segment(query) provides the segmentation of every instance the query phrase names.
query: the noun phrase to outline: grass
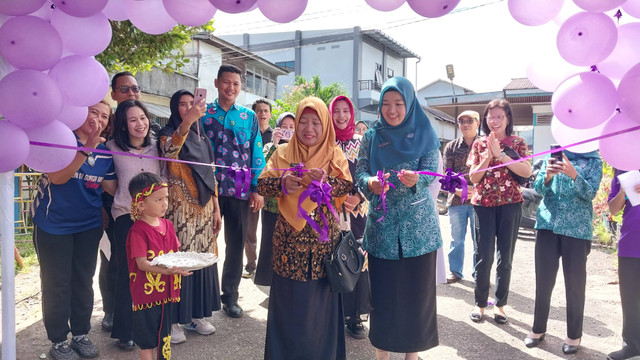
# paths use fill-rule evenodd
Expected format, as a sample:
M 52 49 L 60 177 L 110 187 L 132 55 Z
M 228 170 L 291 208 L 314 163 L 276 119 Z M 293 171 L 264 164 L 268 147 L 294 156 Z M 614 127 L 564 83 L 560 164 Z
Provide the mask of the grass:
M 23 268 L 18 267 L 17 262 L 14 261 L 15 270 L 16 274 L 23 272 L 29 271 L 34 266 L 38 266 L 38 262 L 36 253 L 32 241 L 31 242 L 32 236 L 30 235 L 21 235 L 15 234 L 15 245 L 19 253 L 23 260 Z M 0 278 L 1 280 L 1 273 Z

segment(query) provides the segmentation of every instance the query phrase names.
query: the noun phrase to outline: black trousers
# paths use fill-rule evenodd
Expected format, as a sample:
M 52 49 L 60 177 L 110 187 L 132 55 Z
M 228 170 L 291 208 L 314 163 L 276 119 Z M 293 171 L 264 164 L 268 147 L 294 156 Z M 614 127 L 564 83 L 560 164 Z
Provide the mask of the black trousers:
M 238 199 L 231 197 L 220 196 L 218 199 L 221 213 L 224 223 L 225 247 L 225 260 L 223 265 L 223 269 L 221 287 L 222 292 L 221 299 L 222 303 L 229 305 L 237 303 L 239 295 L 238 290 L 243 268 L 243 260 L 244 242 L 248 221 L 249 201 Z
M 111 334 L 111 338 L 127 341 L 133 339 L 133 321 L 132 298 L 129 283 L 129 273 L 126 249 L 126 242 L 129 231 L 133 224 L 133 221 L 128 213 L 115 219 L 114 236 L 114 251 L 110 260 L 115 264 L 116 270 L 116 275 L 114 288 L 115 292 L 114 317 L 113 326 Z
M 522 209 L 520 202 L 519 203 L 490 207 L 474 206 L 477 217 L 475 247 L 476 251 L 475 282 L 475 304 L 479 307 L 483 308 L 487 306 L 490 284 L 490 275 L 495 251 L 497 259 L 495 289 L 495 305 L 501 307 L 507 304 L 512 266 L 512 260 L 518 233 Z
M 259 285 L 270 286 L 272 281 L 273 273 L 272 261 L 273 245 L 272 241 L 276 223 L 277 222 L 278 214 L 263 210 L 262 211 L 262 230 L 259 255 L 254 280 L 254 284 Z
M 640 351 L 640 279 L 638 276 L 640 273 L 640 258 L 622 257 L 618 257 L 619 271 L 619 284 L 621 297 L 623 318 L 623 327 L 622 336 L 627 345 Z
M 260 215 L 260 211 L 254 213 L 252 209 L 249 209 L 247 219 L 247 226 L 244 246 L 244 250 L 247 261 L 245 269 L 254 271 L 256 270 L 257 252 L 257 227 L 259 220 Z
M 92 286 L 97 260 L 98 245 L 103 231 L 101 227 L 67 235 L 54 235 L 46 232 L 35 225 L 33 240 L 40 266 L 42 298 L 43 319 L 48 338 L 51 342 L 56 343 L 67 340 L 69 330 L 75 336 L 87 334 L 91 328 L 90 321 L 92 315 L 94 294 Z
M 586 281 L 586 266 L 587 258 L 591 248 L 591 241 L 556 234 L 549 230 L 537 230 L 535 253 L 536 293 L 535 301 L 534 320 L 532 331 L 537 334 L 546 333 L 552 293 L 555 283 L 561 256 L 565 283 L 567 323 L 567 337 L 571 339 L 578 339 L 582 336 Z
M 100 258 L 99 285 L 103 306 L 103 311 L 106 313 L 113 313 L 114 309 L 115 295 L 115 288 L 116 270 L 115 262 L 109 261 L 101 251 L 99 252 Z M 114 232 L 115 222 L 111 214 L 111 207 L 107 208 L 104 208 L 108 215 L 109 221 L 108 226 L 105 231 L 110 242 L 111 255 L 114 253 Z

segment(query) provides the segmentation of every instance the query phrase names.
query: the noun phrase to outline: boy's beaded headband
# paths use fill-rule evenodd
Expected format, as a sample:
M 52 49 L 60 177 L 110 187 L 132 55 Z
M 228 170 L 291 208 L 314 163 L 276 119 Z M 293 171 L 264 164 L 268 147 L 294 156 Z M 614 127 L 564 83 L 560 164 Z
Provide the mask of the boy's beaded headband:
M 168 187 L 167 183 L 154 183 L 150 186 L 145 188 L 140 192 L 136 194 L 135 198 L 132 199 L 132 204 L 136 204 L 144 200 L 144 198 L 148 197 L 149 196 L 154 192 L 163 188 L 167 188 Z

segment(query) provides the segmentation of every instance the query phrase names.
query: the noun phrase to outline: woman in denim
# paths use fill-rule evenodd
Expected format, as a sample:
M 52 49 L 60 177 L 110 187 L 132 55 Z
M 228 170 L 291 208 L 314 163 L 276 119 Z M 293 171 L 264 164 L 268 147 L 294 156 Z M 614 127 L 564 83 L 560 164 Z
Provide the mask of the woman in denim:
M 565 150 L 562 155 L 563 162 L 547 157 L 534 182 L 534 189 L 544 197 L 537 211 L 535 256 L 536 290 L 534 321 L 531 332 L 524 341 L 527 347 L 537 346 L 544 338 L 547 327 L 551 297 L 561 257 L 565 281 L 567 318 L 567 337 L 562 348 L 563 353 L 572 354 L 578 351 L 582 332 L 585 297 L 587 255 L 591 251 L 593 208 L 592 201 L 598 190 L 602 174 L 602 161 L 596 151 L 582 154 L 574 153 Z

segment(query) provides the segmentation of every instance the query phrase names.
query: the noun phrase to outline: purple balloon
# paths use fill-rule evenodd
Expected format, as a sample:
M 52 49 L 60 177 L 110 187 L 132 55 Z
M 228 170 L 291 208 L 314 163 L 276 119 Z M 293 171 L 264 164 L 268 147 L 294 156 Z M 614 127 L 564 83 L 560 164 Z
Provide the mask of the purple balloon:
M 49 22 L 50 22 L 51 16 L 55 7 L 51 2 L 51 1 L 47 0 L 42 6 L 42 7 L 35 11 L 29 14 L 29 15 L 38 17 Z
M 0 81 L 0 112 L 13 123 L 23 128 L 39 127 L 47 124 L 54 120 L 59 114 L 62 108 L 62 96 L 55 82 L 45 74 L 34 70 L 17 70 L 9 74 Z
M 73 54 L 91 56 L 98 55 L 107 48 L 111 40 L 112 34 L 111 26 L 106 16 L 101 13 L 98 13 L 90 17 L 82 18 L 71 16 L 57 9 L 55 9 L 51 17 L 51 23 L 58 31 L 62 39 L 64 48 Z
M 628 0 L 573 0 L 575 4 L 586 11 L 598 13 L 599 12 L 604 12 L 618 7 Z
M 207 0 L 163 0 L 163 4 L 168 14 L 179 23 L 188 26 L 200 26 L 205 24 L 212 19 L 217 9 Z
M 600 136 L 607 122 L 605 122 L 593 128 L 581 129 L 575 129 L 564 124 L 554 116 L 551 122 L 551 132 L 556 142 L 562 146 L 565 146 L 577 143 L 583 141 L 596 138 Z M 570 147 L 569 150 L 576 153 L 584 153 L 593 151 L 598 149 L 600 141 L 596 140 L 590 142 L 575 146 Z
M 422 0 L 407 0 L 407 2 L 413 11 L 422 16 L 430 18 L 434 18 L 443 16 L 447 14 L 453 10 L 458 4 L 461 0 L 428 0 L 430 1 Z
M 595 64 L 607 58 L 615 48 L 618 37 L 618 30 L 613 20 L 605 14 L 599 13 L 581 12 L 572 16 L 564 22 L 558 32 L 557 39 L 557 46 L 561 56 L 567 61 L 575 65 L 587 66 Z
M 555 116 L 566 125 L 574 128 L 581 129 L 591 128 L 597 126 L 607 120 L 614 113 L 617 103 L 617 94 L 615 86 L 611 80 L 604 75 L 593 72 L 584 72 L 575 75 L 569 78 L 559 85 L 552 97 L 551 105 Z
M 640 63 L 631 68 L 623 77 L 618 87 L 619 105 L 622 112 L 629 118 L 640 123 Z
M 614 81 L 619 80 L 635 65 L 640 62 L 640 47 L 638 41 L 640 38 L 640 22 L 635 22 L 622 25 L 618 28 L 618 40 L 612 53 L 605 59 L 601 62 L 597 64 L 598 70 L 602 73 L 610 77 Z
M 163 5 L 162 0 L 147 0 L 143 1 L 133 0 L 124 0 L 125 9 L 129 19 L 137 28 L 146 33 L 158 35 L 170 31 L 178 23 L 167 12 Z
M 554 19 L 560 12 L 564 2 L 556 0 L 508 0 L 508 9 L 514 19 L 522 24 L 530 26 L 536 26 L 544 24 Z
M 559 84 L 568 78 L 580 72 L 588 71 L 588 68 L 575 66 L 567 62 L 559 55 L 557 47 L 551 42 L 541 40 L 542 48 L 532 52 L 532 59 L 527 68 L 527 77 L 534 85 L 540 89 L 552 92 L 555 91 Z
M 600 140 L 599 145 L 601 154 L 608 163 L 617 169 L 626 170 L 634 170 L 640 168 L 640 156 L 636 155 L 640 153 L 640 130 L 636 130 L 627 132 Z M 619 131 L 621 131 L 640 126 L 639 124 L 631 119 L 623 113 L 619 113 L 613 117 L 607 123 L 604 128 L 602 134 L 610 134 Z
M 368 5 L 377 10 L 382 11 L 392 11 L 397 9 L 405 3 L 405 0 L 365 0 Z
M 265 17 L 272 21 L 280 23 L 287 23 L 296 19 L 302 15 L 306 8 L 307 4 L 307 0 L 258 0 L 257 2 L 259 9 Z
M 72 16 L 79 17 L 90 17 L 102 11 L 106 5 L 108 0 L 89 0 L 91 1 L 83 0 L 52 0 L 57 9 L 59 9 L 68 14 Z
M 71 130 L 75 130 L 84 124 L 88 115 L 88 107 L 81 107 L 64 104 L 62 110 L 56 119 L 67 125 Z
M 0 120 L 0 173 L 4 172 L 13 171 L 26 161 L 29 154 L 29 140 L 23 129 L 7 121 Z
M 62 51 L 62 41 L 56 29 L 48 22 L 40 18 L 33 16 L 19 16 L 9 20 L 0 27 L 0 55 L 10 64 L 19 69 L 30 69 L 43 71 L 53 66 L 60 58 Z
M 222 11 L 228 13 L 240 13 L 245 12 L 251 10 L 254 6 L 258 0 L 209 0 L 213 6 Z
M 636 18 L 640 19 L 640 0 L 627 0 L 622 6 L 622 10 L 629 15 Z
M 123 0 L 109 0 L 106 5 L 102 12 L 108 19 L 116 21 L 123 21 L 128 19 L 127 13 L 126 13 Z
M 47 173 L 61 170 L 70 164 L 77 154 L 76 150 L 56 148 L 55 147 L 38 146 L 31 144 L 29 154 L 25 162 L 26 165 L 33 169 Z M 31 129 L 25 131 L 30 141 L 68 146 L 77 146 L 77 142 L 74 133 L 65 125 L 59 121 L 55 120 L 51 123 L 42 127 Z
M 39 9 L 43 5 L 46 0 L 2 0 L 0 3 L 0 14 L 15 16 L 27 15 Z
M 105 97 L 109 89 L 109 75 L 103 66 L 93 58 L 88 56 L 71 55 L 62 59 L 50 70 L 49 75 L 56 83 L 62 93 L 65 103 L 77 106 L 90 106 L 96 104 Z

